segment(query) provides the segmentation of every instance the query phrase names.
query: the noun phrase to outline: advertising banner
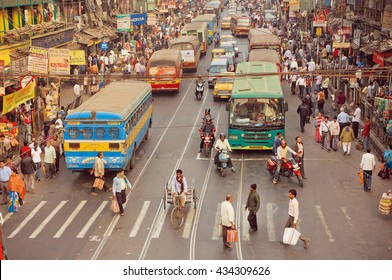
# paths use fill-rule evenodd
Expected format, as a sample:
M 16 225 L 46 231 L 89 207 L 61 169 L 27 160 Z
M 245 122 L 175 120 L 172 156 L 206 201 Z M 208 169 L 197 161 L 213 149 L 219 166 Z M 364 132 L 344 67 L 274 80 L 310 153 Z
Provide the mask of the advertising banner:
M 352 30 L 352 27 L 348 26 L 342 26 L 344 27 L 338 26 L 340 27 L 335 28 L 333 34 L 333 47 L 336 48 L 349 48 L 350 46 L 350 42 Z
M 131 20 L 129 14 L 119 14 L 121 15 L 117 15 L 117 31 L 120 32 L 130 32 Z
M 69 75 L 70 73 L 70 59 L 69 50 L 67 49 L 57 49 L 51 48 L 48 53 L 49 59 L 49 73 L 55 75 Z
M 130 16 L 133 26 L 142 25 L 147 23 L 147 13 L 142 13 L 140 14 L 131 14 Z
M 3 105 L 2 114 L 5 114 L 9 112 L 21 104 L 26 102 L 26 101 L 31 99 L 34 98 L 35 90 L 35 86 L 34 82 L 30 82 L 25 88 L 20 89 L 20 90 L 8 95 L 3 96 Z
M 387 31 L 392 31 L 392 13 L 391 11 L 387 11 L 385 10 L 383 15 L 382 26 L 382 30 Z
M 37 47 L 33 47 L 33 46 L 29 48 L 28 65 L 28 71 L 39 74 L 48 74 L 48 50 L 43 48 Z
M 70 65 L 84 65 L 86 64 L 85 55 L 85 51 L 83 50 L 71 50 L 69 51 L 70 59 Z
M 24 57 L 19 59 L 11 61 L 10 68 L 11 75 L 12 74 L 16 74 L 27 73 L 28 69 L 28 57 Z
M 289 0 L 290 11 L 300 11 L 300 0 Z

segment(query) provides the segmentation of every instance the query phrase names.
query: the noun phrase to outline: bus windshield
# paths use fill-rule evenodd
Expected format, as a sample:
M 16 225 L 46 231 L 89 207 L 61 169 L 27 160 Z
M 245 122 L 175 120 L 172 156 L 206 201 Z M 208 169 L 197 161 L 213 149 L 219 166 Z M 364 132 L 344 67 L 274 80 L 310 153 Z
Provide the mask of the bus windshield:
M 251 25 L 250 20 L 251 19 L 238 19 L 238 21 L 237 25 L 240 26 L 245 27 L 249 27 Z
M 249 98 L 239 99 L 235 98 L 237 99 L 232 99 L 230 106 L 230 125 L 235 126 L 255 126 L 266 127 L 283 126 L 285 121 L 284 116 L 283 107 L 283 99 L 269 98 Z

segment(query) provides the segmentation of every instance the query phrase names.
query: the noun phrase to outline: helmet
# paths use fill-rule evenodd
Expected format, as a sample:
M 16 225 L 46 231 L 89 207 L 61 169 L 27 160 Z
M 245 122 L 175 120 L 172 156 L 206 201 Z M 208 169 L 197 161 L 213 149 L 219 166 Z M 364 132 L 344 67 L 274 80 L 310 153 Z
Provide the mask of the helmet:
M 211 110 L 211 109 L 207 107 L 206 109 L 205 107 L 205 115 L 209 115 Z
M 224 133 L 220 133 L 220 138 L 223 138 L 221 137 L 225 138 L 225 134 Z

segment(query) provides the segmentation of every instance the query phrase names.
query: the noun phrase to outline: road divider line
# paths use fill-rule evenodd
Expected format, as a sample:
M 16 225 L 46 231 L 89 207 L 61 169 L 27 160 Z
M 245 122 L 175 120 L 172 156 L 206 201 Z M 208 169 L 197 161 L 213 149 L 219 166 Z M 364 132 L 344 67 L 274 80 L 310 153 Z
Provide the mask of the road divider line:
M 129 236 L 130 237 L 136 237 L 137 234 L 146 215 L 151 202 L 149 201 L 144 201 L 142 208 L 136 221 L 133 227 Z
M 329 242 L 335 242 L 335 241 L 329 229 L 322 212 L 321 206 L 316 205 L 317 212 L 319 216 L 323 226 L 324 230 L 326 233 L 329 239 Z
M 60 238 L 64 232 L 76 217 L 81 210 L 87 202 L 87 200 L 82 200 L 74 210 L 69 216 L 66 221 L 57 232 L 53 237 L 54 238 Z
M 7 214 L 3 219 L 3 223 L 4 223 L 9 219 L 12 217 L 13 213 L 14 212 L 11 212 Z
M 221 214 L 221 203 L 218 203 L 215 217 L 213 230 L 212 239 L 213 240 L 219 240 L 220 236 L 219 232 L 223 229 L 219 229 L 219 227 L 222 227 Z
M 242 157 L 241 166 L 240 171 L 241 169 L 240 179 L 240 183 L 238 187 L 237 196 L 237 208 L 236 223 L 239 237 L 240 235 L 241 237 L 241 231 L 242 231 L 241 227 L 237 226 L 241 224 L 241 214 L 240 216 L 241 211 L 242 191 L 243 187 L 244 173 L 244 163 L 243 158 L 244 160 L 243 153 L 242 152 Z M 236 246 L 237 256 L 238 260 L 243 260 L 242 252 L 241 239 L 240 237 L 237 243 L 236 242 Z
M 108 201 L 103 201 L 101 204 L 91 217 L 86 224 L 78 234 L 76 237 L 79 238 L 84 238 L 85 236 L 85 235 L 95 221 L 101 213 L 108 203 Z
M 184 226 L 184 228 L 182 236 L 183 239 L 188 239 L 190 236 L 191 231 L 192 227 L 192 223 L 195 215 L 195 209 L 193 204 L 193 202 L 189 208 L 188 212 Z
M 348 223 L 352 228 L 353 225 L 352 220 L 350 216 L 348 215 L 346 207 L 341 207 L 341 209 L 344 215 L 345 216 Z
M 34 231 L 29 237 L 30 238 L 36 238 L 42 231 L 46 226 L 61 209 L 68 201 L 61 201 L 57 206 L 44 220 Z
M 245 241 L 250 241 L 250 236 L 249 232 L 250 226 L 247 220 L 248 213 L 245 209 L 246 204 L 244 204 L 243 203 L 241 212 L 242 214 L 242 240 Z
M 169 207 L 166 207 L 166 209 L 162 208 L 160 209 L 157 221 L 155 224 L 155 226 L 153 228 L 152 238 L 159 238 L 160 234 L 161 231 L 165 221 L 167 213 L 168 213 Z
M 26 224 L 34 217 L 37 213 L 47 202 L 48 201 L 41 201 L 30 213 L 22 222 L 8 237 L 8 238 L 12 238 L 21 231 Z
M 272 242 L 275 242 L 276 240 L 276 232 L 274 222 L 274 213 L 277 211 L 278 207 L 275 203 L 267 203 L 267 226 L 268 240 Z

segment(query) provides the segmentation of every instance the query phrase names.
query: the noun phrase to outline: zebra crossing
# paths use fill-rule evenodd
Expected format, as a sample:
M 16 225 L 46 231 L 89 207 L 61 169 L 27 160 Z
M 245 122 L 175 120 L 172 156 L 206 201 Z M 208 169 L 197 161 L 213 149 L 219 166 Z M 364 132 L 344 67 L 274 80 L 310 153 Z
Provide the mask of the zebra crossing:
M 60 227 L 54 231 L 55 233 L 51 238 L 58 239 L 64 236 L 72 223 L 82 216 L 89 219 L 83 224 L 80 229 L 76 230 L 77 234 L 75 238 L 80 239 L 85 238 L 93 226 L 104 211 L 110 211 L 110 205 L 109 201 L 103 201 L 98 203 L 90 217 L 86 217 L 86 211 L 83 211 L 89 203 L 93 203 L 97 204 L 97 202 L 89 202 L 84 199 L 70 207 L 68 199 L 59 203 L 46 215 L 40 219 L 40 213 L 47 204 L 47 201 L 41 201 L 18 225 L 6 238 L 12 239 L 25 231 L 29 239 L 34 239 L 39 237 L 53 220 L 57 221 L 64 219 Z M 272 202 L 268 202 L 260 209 L 263 214 L 262 222 L 259 226 L 261 231 L 265 231 L 269 242 L 275 242 L 282 237 L 276 233 L 275 227 L 275 223 L 282 224 L 281 217 L 277 218 L 278 206 Z M 137 216 L 136 220 L 127 236 L 130 238 L 136 238 L 140 230 L 143 226 L 147 228 L 151 226 L 143 223 L 148 214 L 154 212 L 151 201 L 144 201 Z M 161 208 L 157 214 L 157 222 L 152 230 L 152 238 L 159 238 L 164 224 L 167 223 L 170 215 L 171 208 Z M 241 240 L 245 242 L 250 240 L 250 236 L 248 232 L 249 224 L 247 220 L 248 213 L 245 209 L 244 203 L 241 207 L 241 213 L 235 213 L 240 221 L 238 224 L 241 230 Z M 320 221 L 321 226 L 329 242 L 336 242 L 330 229 L 326 218 L 320 205 L 315 205 L 314 210 L 314 214 Z M 220 240 L 221 210 L 221 203 L 217 203 L 215 215 L 211 215 L 213 219 L 211 234 L 211 240 Z M 189 207 L 185 214 L 185 222 L 181 229 L 182 231 L 182 238 L 189 240 L 195 214 L 195 208 Z M 352 228 L 354 223 L 350 215 L 349 210 L 345 207 L 340 207 L 340 211 L 349 228 Z M 4 218 L 5 225 L 18 217 L 18 214 L 8 213 Z M 28 228 L 28 225 L 33 220 L 39 224 L 35 229 Z M 68 207 L 67 212 L 71 213 L 68 215 L 60 214 L 59 211 Z

